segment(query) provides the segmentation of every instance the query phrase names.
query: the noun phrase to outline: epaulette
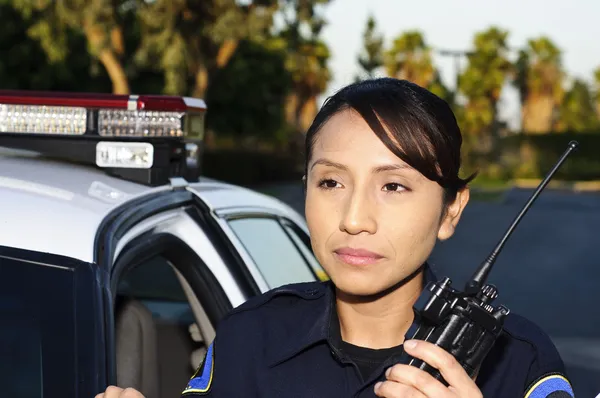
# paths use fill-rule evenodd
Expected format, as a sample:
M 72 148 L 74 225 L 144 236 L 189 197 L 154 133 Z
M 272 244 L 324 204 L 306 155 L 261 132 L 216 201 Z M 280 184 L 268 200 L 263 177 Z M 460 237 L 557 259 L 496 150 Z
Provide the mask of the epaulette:
M 561 362 L 560 357 L 551 339 L 538 325 L 526 318 L 516 314 L 512 313 L 506 319 L 504 327 L 504 332 L 508 334 L 513 338 L 529 344 L 536 352 L 539 361 L 553 365 L 557 362 Z
M 236 314 L 256 309 L 264 305 L 281 296 L 294 296 L 306 300 L 313 300 L 322 297 L 326 292 L 328 281 L 324 282 L 305 282 L 289 284 L 272 289 L 260 295 L 252 297 L 227 313 L 224 318 L 224 320 Z

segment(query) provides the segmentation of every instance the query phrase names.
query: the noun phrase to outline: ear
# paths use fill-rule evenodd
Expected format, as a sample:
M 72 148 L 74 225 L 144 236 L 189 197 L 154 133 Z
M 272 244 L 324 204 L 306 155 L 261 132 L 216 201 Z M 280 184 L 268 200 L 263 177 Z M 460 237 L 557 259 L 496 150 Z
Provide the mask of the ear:
M 304 194 L 306 195 L 307 187 L 307 178 L 305 174 L 302 178 L 302 182 Z
M 438 239 L 443 241 L 449 239 L 453 234 L 463 212 L 470 198 L 470 191 L 468 187 L 466 187 L 457 192 L 456 199 L 448 205 L 443 218 L 440 224 L 440 227 L 438 233 Z

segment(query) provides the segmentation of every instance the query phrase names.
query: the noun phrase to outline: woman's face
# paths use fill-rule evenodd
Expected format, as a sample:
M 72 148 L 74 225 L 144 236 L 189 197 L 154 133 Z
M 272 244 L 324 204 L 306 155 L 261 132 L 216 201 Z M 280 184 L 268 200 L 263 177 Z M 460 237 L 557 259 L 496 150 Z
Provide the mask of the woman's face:
M 447 239 L 452 235 L 461 213 L 468 200 L 468 189 L 460 192 L 455 202 L 450 204 L 445 213 L 443 207 L 443 190 L 436 182 L 429 180 L 394 155 L 377 137 L 362 118 L 355 111 L 347 110 L 338 113 L 331 118 L 318 133 L 308 165 L 307 179 L 306 216 L 315 255 L 337 287 L 347 294 L 363 296 L 376 294 L 395 285 L 409 276 L 426 261 L 438 239 Z

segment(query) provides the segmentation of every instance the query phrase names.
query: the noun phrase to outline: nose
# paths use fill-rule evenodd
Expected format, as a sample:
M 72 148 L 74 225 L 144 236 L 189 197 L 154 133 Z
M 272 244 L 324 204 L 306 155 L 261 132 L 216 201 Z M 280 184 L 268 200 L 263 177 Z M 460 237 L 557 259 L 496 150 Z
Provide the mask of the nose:
M 356 235 L 362 233 L 374 234 L 377 230 L 377 224 L 375 216 L 376 209 L 375 204 L 370 195 L 355 188 L 351 194 L 347 196 L 345 203 L 340 203 L 342 206 L 342 215 L 339 228 L 342 231 L 352 235 Z

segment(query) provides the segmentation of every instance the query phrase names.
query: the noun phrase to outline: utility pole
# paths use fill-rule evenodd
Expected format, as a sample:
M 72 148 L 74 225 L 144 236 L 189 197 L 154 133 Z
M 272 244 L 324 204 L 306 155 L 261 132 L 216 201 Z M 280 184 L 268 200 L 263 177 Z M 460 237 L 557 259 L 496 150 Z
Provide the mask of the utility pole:
M 443 56 L 448 56 L 452 57 L 454 61 L 455 83 L 455 92 L 458 93 L 459 82 L 460 72 L 460 62 L 461 58 L 473 54 L 473 51 L 460 50 L 438 49 L 436 52 Z

